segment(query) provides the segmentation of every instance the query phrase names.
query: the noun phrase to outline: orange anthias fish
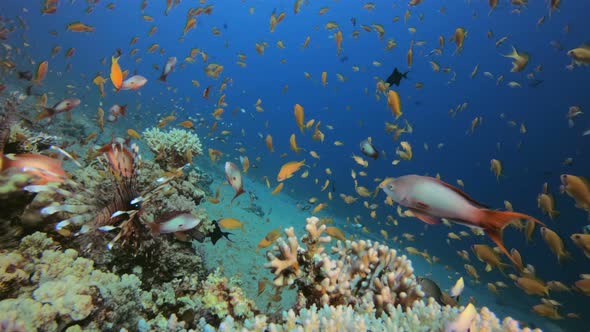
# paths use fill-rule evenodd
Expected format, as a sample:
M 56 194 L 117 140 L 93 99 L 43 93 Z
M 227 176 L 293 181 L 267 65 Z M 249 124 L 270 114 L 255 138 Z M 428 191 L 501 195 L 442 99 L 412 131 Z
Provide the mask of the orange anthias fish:
M 417 218 L 429 224 L 440 224 L 443 218 L 471 227 L 483 229 L 486 234 L 494 241 L 512 262 L 517 264 L 504 246 L 502 238 L 503 229 L 515 219 L 526 219 L 544 225 L 542 222 L 526 214 L 515 212 L 490 210 L 470 197 L 459 189 L 435 178 L 416 175 L 405 175 L 383 183 L 379 186 L 389 197 L 402 206 L 409 208 Z
M 392 111 L 396 119 L 400 117 L 403 114 L 401 110 L 401 103 L 399 95 L 393 90 L 389 90 L 387 96 L 387 103 L 390 108 Z
M 67 30 L 75 32 L 92 32 L 96 29 L 93 27 L 80 22 L 74 22 L 67 25 Z
M 297 125 L 303 134 L 303 132 L 305 127 L 304 120 L 304 108 L 299 104 L 295 104 L 294 109 L 294 115 L 296 122 Z
M 302 166 L 306 166 L 305 164 L 305 160 L 303 160 L 299 162 L 297 161 L 292 161 L 287 163 L 282 166 L 277 176 L 277 181 L 281 182 L 293 176 L 293 174 L 299 170 Z
M 112 63 L 111 64 L 110 77 L 111 81 L 118 92 L 122 87 L 123 79 L 123 74 L 121 69 L 118 63 L 118 58 L 112 57 L 111 59 Z
M 562 184 L 560 188 L 561 193 L 566 193 L 575 200 L 575 206 L 588 212 L 588 219 L 590 222 L 590 181 L 584 177 L 567 174 L 561 174 L 561 180 Z
M 235 194 L 231 201 L 232 202 L 239 196 L 245 192 L 243 188 L 243 181 L 242 176 L 240 172 L 240 168 L 234 163 L 228 161 L 225 164 L 225 174 L 227 180 L 234 190 Z
M 46 75 L 48 68 L 48 61 L 44 61 L 40 63 L 37 69 L 35 77 L 33 82 L 36 84 L 40 84 L 42 82 Z
M 104 84 L 107 81 L 99 74 L 101 73 L 97 73 L 97 74 L 93 80 L 93 83 L 98 86 L 101 97 L 105 97 Z

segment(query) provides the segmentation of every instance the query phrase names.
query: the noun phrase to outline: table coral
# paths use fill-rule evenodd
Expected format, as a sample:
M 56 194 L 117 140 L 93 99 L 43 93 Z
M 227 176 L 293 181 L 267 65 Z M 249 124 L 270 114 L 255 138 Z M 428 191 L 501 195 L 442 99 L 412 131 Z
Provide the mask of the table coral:
M 156 160 L 163 169 L 170 169 L 177 168 L 187 163 L 192 163 L 192 158 L 202 154 L 202 148 L 200 139 L 197 135 L 186 130 L 174 128 L 167 132 L 162 131 L 158 128 L 154 127 L 146 130 L 141 134 L 150 149 L 156 156 Z

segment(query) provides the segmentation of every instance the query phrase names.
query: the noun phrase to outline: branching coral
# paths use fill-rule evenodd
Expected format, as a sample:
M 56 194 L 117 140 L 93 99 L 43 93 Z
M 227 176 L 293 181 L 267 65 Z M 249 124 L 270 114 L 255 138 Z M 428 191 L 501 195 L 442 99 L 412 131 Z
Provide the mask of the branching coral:
M 285 230 L 288 240 L 288 245 L 281 239 L 277 240 L 278 246 L 266 255 L 269 262 L 265 265 L 272 270 L 276 277 L 274 281 L 277 286 L 295 284 L 299 291 L 299 307 L 306 307 L 313 304 L 320 305 L 351 305 L 364 312 L 375 310 L 379 315 L 390 306 L 408 307 L 416 300 L 425 296 L 416 283 L 411 262 L 404 256 L 397 256 L 396 251 L 383 245 L 366 241 L 339 243 L 332 249 L 332 255 L 325 254 L 323 245 L 330 242 L 330 236 L 323 236 L 326 226 L 318 226 L 319 219 L 312 217 L 307 219 L 306 234 L 302 240 L 306 248 L 300 247 L 292 228 Z
M 390 331 L 394 332 L 411 331 L 444 331 L 448 322 L 455 320 L 460 309 L 448 307 L 442 307 L 434 301 L 425 302 L 417 301 L 412 307 L 404 310 L 399 307 L 388 315 L 379 317 L 372 313 L 363 313 L 356 311 L 350 306 L 323 306 L 319 308 L 314 305 L 307 309 L 302 309 L 298 314 L 293 310 L 283 311 L 281 322 L 269 323 L 267 316 L 260 315 L 243 322 L 236 320 L 230 316 L 226 317 L 217 328 L 201 322 L 201 329 L 208 332 L 217 331 L 268 331 L 272 332 L 287 331 L 322 331 L 329 332 L 352 331 Z M 533 330 L 527 328 L 520 329 L 517 321 L 509 317 L 505 318 L 502 322 L 484 306 L 477 314 L 471 326 L 471 331 L 488 332 L 522 332 L 541 331 L 537 329 Z
M 177 168 L 187 163 L 192 163 L 192 158 L 202 154 L 202 148 L 200 140 L 198 136 L 186 130 L 180 129 L 173 129 L 167 132 L 163 132 L 158 128 L 152 128 L 144 131 L 142 135 L 150 149 L 156 157 L 155 159 L 163 169 L 168 169 Z

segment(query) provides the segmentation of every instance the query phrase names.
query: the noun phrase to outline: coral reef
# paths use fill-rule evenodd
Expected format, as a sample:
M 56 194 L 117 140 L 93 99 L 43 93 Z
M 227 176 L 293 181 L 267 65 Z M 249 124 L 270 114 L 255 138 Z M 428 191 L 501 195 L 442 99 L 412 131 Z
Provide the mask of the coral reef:
M 177 168 L 187 163 L 192 163 L 192 158 L 202 154 L 202 148 L 200 140 L 198 136 L 186 130 L 180 129 L 172 129 L 167 132 L 162 131 L 158 128 L 153 127 L 144 131 L 142 135 L 150 150 L 154 153 L 156 162 L 164 169 L 167 167 L 173 168 Z
M 326 254 L 329 237 L 323 236 L 325 225 L 318 226 L 319 219 L 312 217 L 307 220 L 306 232 L 301 241 L 306 247 L 301 247 L 292 228 L 286 230 L 287 241 L 283 240 L 268 256 L 270 262 L 267 267 L 276 272 L 275 283 L 279 285 L 294 285 L 308 300 L 273 316 L 262 315 L 256 308 L 253 301 L 245 296 L 238 278 L 224 276 L 221 267 L 205 277 L 204 267 L 191 262 L 189 256 L 177 257 L 178 243 L 171 244 L 158 237 L 153 241 L 161 241 L 155 249 L 154 255 L 161 257 L 161 261 L 151 261 L 149 267 L 135 266 L 129 274 L 116 264 L 110 271 L 100 271 L 92 260 L 80 257 L 76 250 L 60 248 L 59 244 L 45 234 L 39 232 L 23 238 L 16 250 L 0 252 L 0 331 L 108 330 L 169 331 L 236 331 L 383 331 L 442 331 L 450 323 L 456 320 L 463 308 L 438 305 L 433 297 L 426 300 L 420 298 L 420 286 L 416 285 L 410 264 L 404 256 L 398 257 L 392 249 L 369 241 L 339 243 L 331 249 L 332 255 Z M 501 321 L 484 306 L 475 314 L 469 328 L 474 331 L 532 331 L 528 328 L 520 329 L 518 322 L 509 317 Z M 167 280 L 145 277 L 158 274 L 147 269 L 162 270 L 167 268 Z
M 388 315 L 379 317 L 370 311 L 365 313 L 356 311 L 350 306 L 323 306 L 318 309 L 314 304 L 308 309 L 302 309 L 297 315 L 294 310 L 284 311 L 282 317 L 282 323 L 268 323 L 269 318 L 263 315 L 257 316 L 242 323 L 229 316 L 217 327 L 202 323 L 201 329 L 208 332 L 217 331 L 269 331 L 273 332 L 286 331 L 324 331 L 329 332 L 352 331 L 390 331 L 394 332 L 409 331 L 444 331 L 445 327 L 449 321 L 454 321 L 458 315 L 460 309 L 448 307 L 441 307 L 432 298 L 426 303 L 417 300 L 411 308 L 403 309 L 399 306 Z M 508 316 L 501 323 L 496 316 L 485 307 L 482 307 L 472 323 L 470 331 L 489 332 L 513 332 L 522 331 L 527 332 L 540 330 L 532 330 L 528 328 L 520 329 L 518 322 Z
M 17 113 L 16 105 L 18 101 L 16 100 L 9 100 L 8 98 L 0 108 L 0 157 L 5 153 L 5 147 L 9 140 L 10 139 L 11 129 L 14 125 L 16 123 Z M 2 170 L 2 160 L 0 160 L 0 170 Z
M 269 261 L 266 265 L 275 275 L 274 283 L 278 286 L 294 285 L 299 290 L 297 307 L 302 308 L 315 304 L 319 306 L 328 305 L 351 305 L 357 310 L 364 312 L 376 311 L 378 316 L 390 307 L 400 305 L 405 308 L 424 296 L 416 281 L 411 263 L 406 256 L 398 256 L 395 250 L 371 241 L 354 241 L 338 242 L 330 254 L 324 253 L 325 245 L 332 239 L 328 236 L 322 236 L 326 228 L 325 224 L 318 227 L 319 219 L 315 217 L 307 218 L 306 235 L 301 239 L 305 247 L 300 246 L 293 228 L 285 229 L 288 244 L 282 238 L 278 239 L 273 251 L 266 253 Z
M 38 232 L 24 238 L 16 250 L 0 252 L 0 305 L 0 325 L 21 327 L 25 330 L 51 331 L 77 328 L 87 330 L 111 330 L 123 328 L 134 330 L 143 325 L 161 326 L 163 315 L 180 314 L 184 322 L 176 320 L 175 326 L 196 325 L 195 321 L 211 310 L 211 317 L 222 305 L 222 299 L 235 299 L 234 304 L 224 307 L 237 316 L 251 317 L 250 302 L 244 298 L 238 283 L 224 278 L 219 273 L 212 275 L 205 281 L 205 272 L 200 255 L 179 254 L 179 247 L 162 248 L 161 252 L 153 253 L 161 259 L 150 263 L 154 271 L 136 266 L 130 274 L 119 271 L 107 272 L 96 269 L 93 261 L 79 256 L 78 252 L 72 249 L 60 250 L 59 244 L 43 233 Z M 204 307 L 205 290 L 220 297 L 219 302 L 209 302 L 210 308 Z M 168 282 L 153 277 L 168 268 Z M 142 276 L 149 282 L 142 282 Z M 209 322 L 219 321 L 220 317 Z M 173 324 L 174 318 L 167 324 Z
M 2 253 L 0 264 L 3 268 L 0 276 L 4 298 L 0 303 L 0 321 L 8 321 L 21 326 L 26 330 L 50 331 L 59 330 L 79 324 L 108 328 L 114 326 L 133 326 L 140 304 L 139 300 L 143 292 L 139 287 L 141 281 L 132 275 L 120 276 L 95 270 L 91 260 L 79 257 L 75 250 L 56 251 L 57 245 L 43 233 L 37 233 L 24 238 L 17 251 Z M 133 306 L 132 310 L 124 310 L 129 306 Z
M 239 320 L 243 320 L 254 316 L 255 306 L 253 301 L 246 298 L 244 293 L 240 286 L 240 279 L 233 277 L 229 279 L 221 274 L 221 270 L 217 269 L 214 273 L 210 274 L 203 283 L 202 293 L 203 295 L 201 300 L 204 308 L 219 319 L 231 316 Z
M 39 132 L 23 125 L 23 122 L 19 122 L 10 128 L 10 135 L 7 144 L 6 152 L 10 151 L 12 153 L 36 153 L 48 149 L 53 145 L 60 145 L 62 139 L 57 136 Z

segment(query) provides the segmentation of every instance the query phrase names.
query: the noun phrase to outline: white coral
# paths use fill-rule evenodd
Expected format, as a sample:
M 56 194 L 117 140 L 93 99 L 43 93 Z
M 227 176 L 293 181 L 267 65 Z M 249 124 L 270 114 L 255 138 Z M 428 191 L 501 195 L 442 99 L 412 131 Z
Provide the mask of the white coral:
M 202 154 L 202 146 L 198 135 L 192 133 L 186 130 L 174 128 L 167 132 L 162 131 L 158 128 L 153 127 L 144 131 L 142 135 L 150 149 L 155 153 L 159 152 L 163 150 L 168 153 L 173 151 L 181 155 L 185 154 L 188 149 L 192 150 L 194 155 Z
M 156 161 L 160 163 L 160 166 L 170 164 L 172 168 L 176 168 L 188 163 L 192 163 L 192 158 L 202 154 L 202 147 L 201 142 L 197 134 L 192 133 L 186 130 L 174 128 L 167 132 L 162 131 L 158 128 L 153 127 L 144 131 L 142 135 L 151 151 L 157 156 Z
M 277 256 L 270 252 L 266 255 L 270 262 L 264 265 L 272 269 L 275 275 L 274 284 L 278 286 L 282 286 L 291 285 L 300 274 L 299 266 L 297 256 L 299 246 L 298 241 L 293 228 L 292 227 L 285 229 L 285 233 L 288 237 L 288 244 L 281 238 L 278 239 L 276 248 L 281 253 Z

